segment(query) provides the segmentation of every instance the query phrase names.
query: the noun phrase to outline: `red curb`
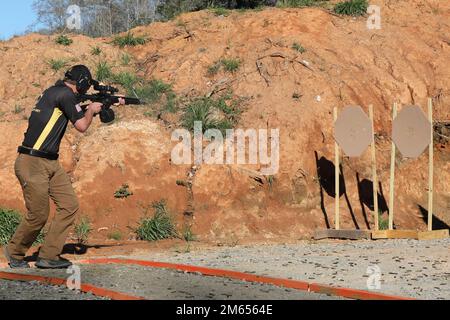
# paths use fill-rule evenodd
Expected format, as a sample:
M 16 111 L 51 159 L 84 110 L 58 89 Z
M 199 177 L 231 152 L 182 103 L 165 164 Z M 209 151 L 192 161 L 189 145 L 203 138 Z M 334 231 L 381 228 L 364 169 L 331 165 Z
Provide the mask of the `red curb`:
M 361 300 L 416 300 L 412 298 L 384 294 L 355 289 L 340 287 L 335 287 L 294 280 L 261 276 L 234 271 L 187 265 L 161 262 L 136 260 L 130 259 L 113 259 L 104 258 L 100 259 L 92 259 L 77 261 L 81 264 L 111 264 L 136 265 L 157 268 L 172 269 L 192 273 L 199 273 L 206 276 L 214 276 L 235 279 L 252 282 L 271 284 L 276 286 L 290 288 L 304 291 L 313 292 Z
M 66 279 L 25 274 L 4 272 L 0 271 L 0 279 L 18 281 L 36 281 L 41 283 L 46 284 L 61 286 L 67 286 Z M 90 284 L 81 284 L 81 291 L 85 293 L 91 293 L 97 296 L 105 297 L 109 298 L 113 300 L 145 300 L 144 298 L 130 295 L 94 286 Z

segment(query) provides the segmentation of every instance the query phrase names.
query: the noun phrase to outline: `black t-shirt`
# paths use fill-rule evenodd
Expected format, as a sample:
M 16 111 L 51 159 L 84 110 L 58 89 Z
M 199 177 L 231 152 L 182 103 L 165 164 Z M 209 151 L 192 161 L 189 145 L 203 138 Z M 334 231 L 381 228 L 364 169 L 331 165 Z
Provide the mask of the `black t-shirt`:
M 84 113 L 78 104 L 76 97 L 72 90 L 68 87 L 60 79 L 56 84 L 45 91 L 39 98 L 29 120 L 29 124 L 23 144 L 24 147 L 55 154 L 59 153 L 59 149 L 61 141 L 65 133 L 69 119 L 73 124 L 84 117 Z

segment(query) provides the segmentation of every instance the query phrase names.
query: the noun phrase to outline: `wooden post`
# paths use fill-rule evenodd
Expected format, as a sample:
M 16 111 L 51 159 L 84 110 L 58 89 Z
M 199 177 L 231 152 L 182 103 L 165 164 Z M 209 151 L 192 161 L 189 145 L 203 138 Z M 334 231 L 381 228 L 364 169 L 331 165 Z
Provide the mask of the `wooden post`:
M 335 229 L 338 230 L 340 229 L 340 216 L 339 209 L 340 205 L 339 204 L 340 192 L 339 188 L 340 166 L 339 155 L 340 157 L 339 151 L 339 147 L 337 142 L 335 139 Z M 338 115 L 338 111 L 337 107 L 334 107 L 334 111 L 333 115 L 334 119 L 334 123 L 336 123 Z
M 429 120 L 431 124 L 431 131 L 430 138 L 431 140 L 429 146 L 429 176 L 428 197 L 428 231 L 432 231 L 433 204 L 433 157 L 434 137 L 433 119 L 432 104 L 432 100 L 430 97 L 428 100 L 428 114 Z
M 369 116 L 371 121 L 372 131 L 371 157 L 372 165 L 373 187 L 374 214 L 374 218 L 375 230 L 378 231 L 379 229 L 379 219 L 378 214 L 379 216 L 378 199 L 378 184 L 376 164 L 376 158 L 375 137 L 374 122 L 373 105 L 369 105 Z
M 390 180 L 389 201 L 389 230 L 393 230 L 394 208 L 394 196 L 395 168 L 396 146 L 393 140 L 392 139 L 391 146 L 391 154 L 390 175 Z M 397 115 L 397 103 L 394 103 L 393 108 L 393 114 L 392 121 L 394 121 Z

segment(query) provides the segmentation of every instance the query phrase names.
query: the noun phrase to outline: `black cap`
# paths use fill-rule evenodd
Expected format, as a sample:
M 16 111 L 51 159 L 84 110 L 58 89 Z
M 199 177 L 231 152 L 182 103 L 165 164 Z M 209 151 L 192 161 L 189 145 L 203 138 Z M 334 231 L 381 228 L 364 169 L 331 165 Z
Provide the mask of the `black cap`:
M 75 66 L 74 66 L 66 72 L 65 77 L 65 78 L 76 82 L 77 90 L 79 93 L 84 94 L 88 91 L 92 84 L 92 76 L 90 71 L 89 68 L 83 65 L 77 65 Z

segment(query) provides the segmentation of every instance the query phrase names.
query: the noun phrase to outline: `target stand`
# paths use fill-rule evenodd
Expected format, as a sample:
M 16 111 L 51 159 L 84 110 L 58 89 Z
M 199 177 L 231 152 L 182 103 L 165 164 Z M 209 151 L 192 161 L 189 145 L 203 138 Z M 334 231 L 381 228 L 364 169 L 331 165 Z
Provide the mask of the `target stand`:
M 335 158 L 334 162 L 335 170 L 335 229 L 316 230 L 314 234 L 314 239 L 319 240 L 328 238 L 337 239 L 357 240 L 370 239 L 372 234 L 370 230 L 348 229 L 340 229 L 340 146 L 341 146 L 345 154 L 350 157 L 358 157 L 366 150 L 369 145 L 372 145 L 372 164 L 374 199 L 374 212 L 378 213 L 378 198 L 375 151 L 375 147 L 373 123 L 373 108 L 371 104 L 369 107 L 370 119 L 360 106 L 349 106 L 344 109 L 338 117 L 338 108 L 336 106 L 333 113 L 335 132 Z M 375 213 L 375 224 L 378 228 L 378 217 Z
M 397 117 L 397 103 L 393 104 L 393 119 L 391 156 L 390 177 L 389 212 L 389 230 L 376 231 L 372 232 L 372 239 L 408 239 L 427 240 L 449 238 L 449 229 L 437 230 L 432 230 L 433 206 L 433 175 L 434 171 L 433 160 L 434 143 L 433 138 L 433 122 L 432 99 L 428 98 L 428 119 L 419 106 L 405 106 Z M 407 230 L 394 230 L 393 226 L 394 214 L 394 196 L 395 166 L 396 146 L 405 158 L 415 159 L 419 157 L 427 146 L 429 150 L 428 191 L 428 204 L 427 231 Z

